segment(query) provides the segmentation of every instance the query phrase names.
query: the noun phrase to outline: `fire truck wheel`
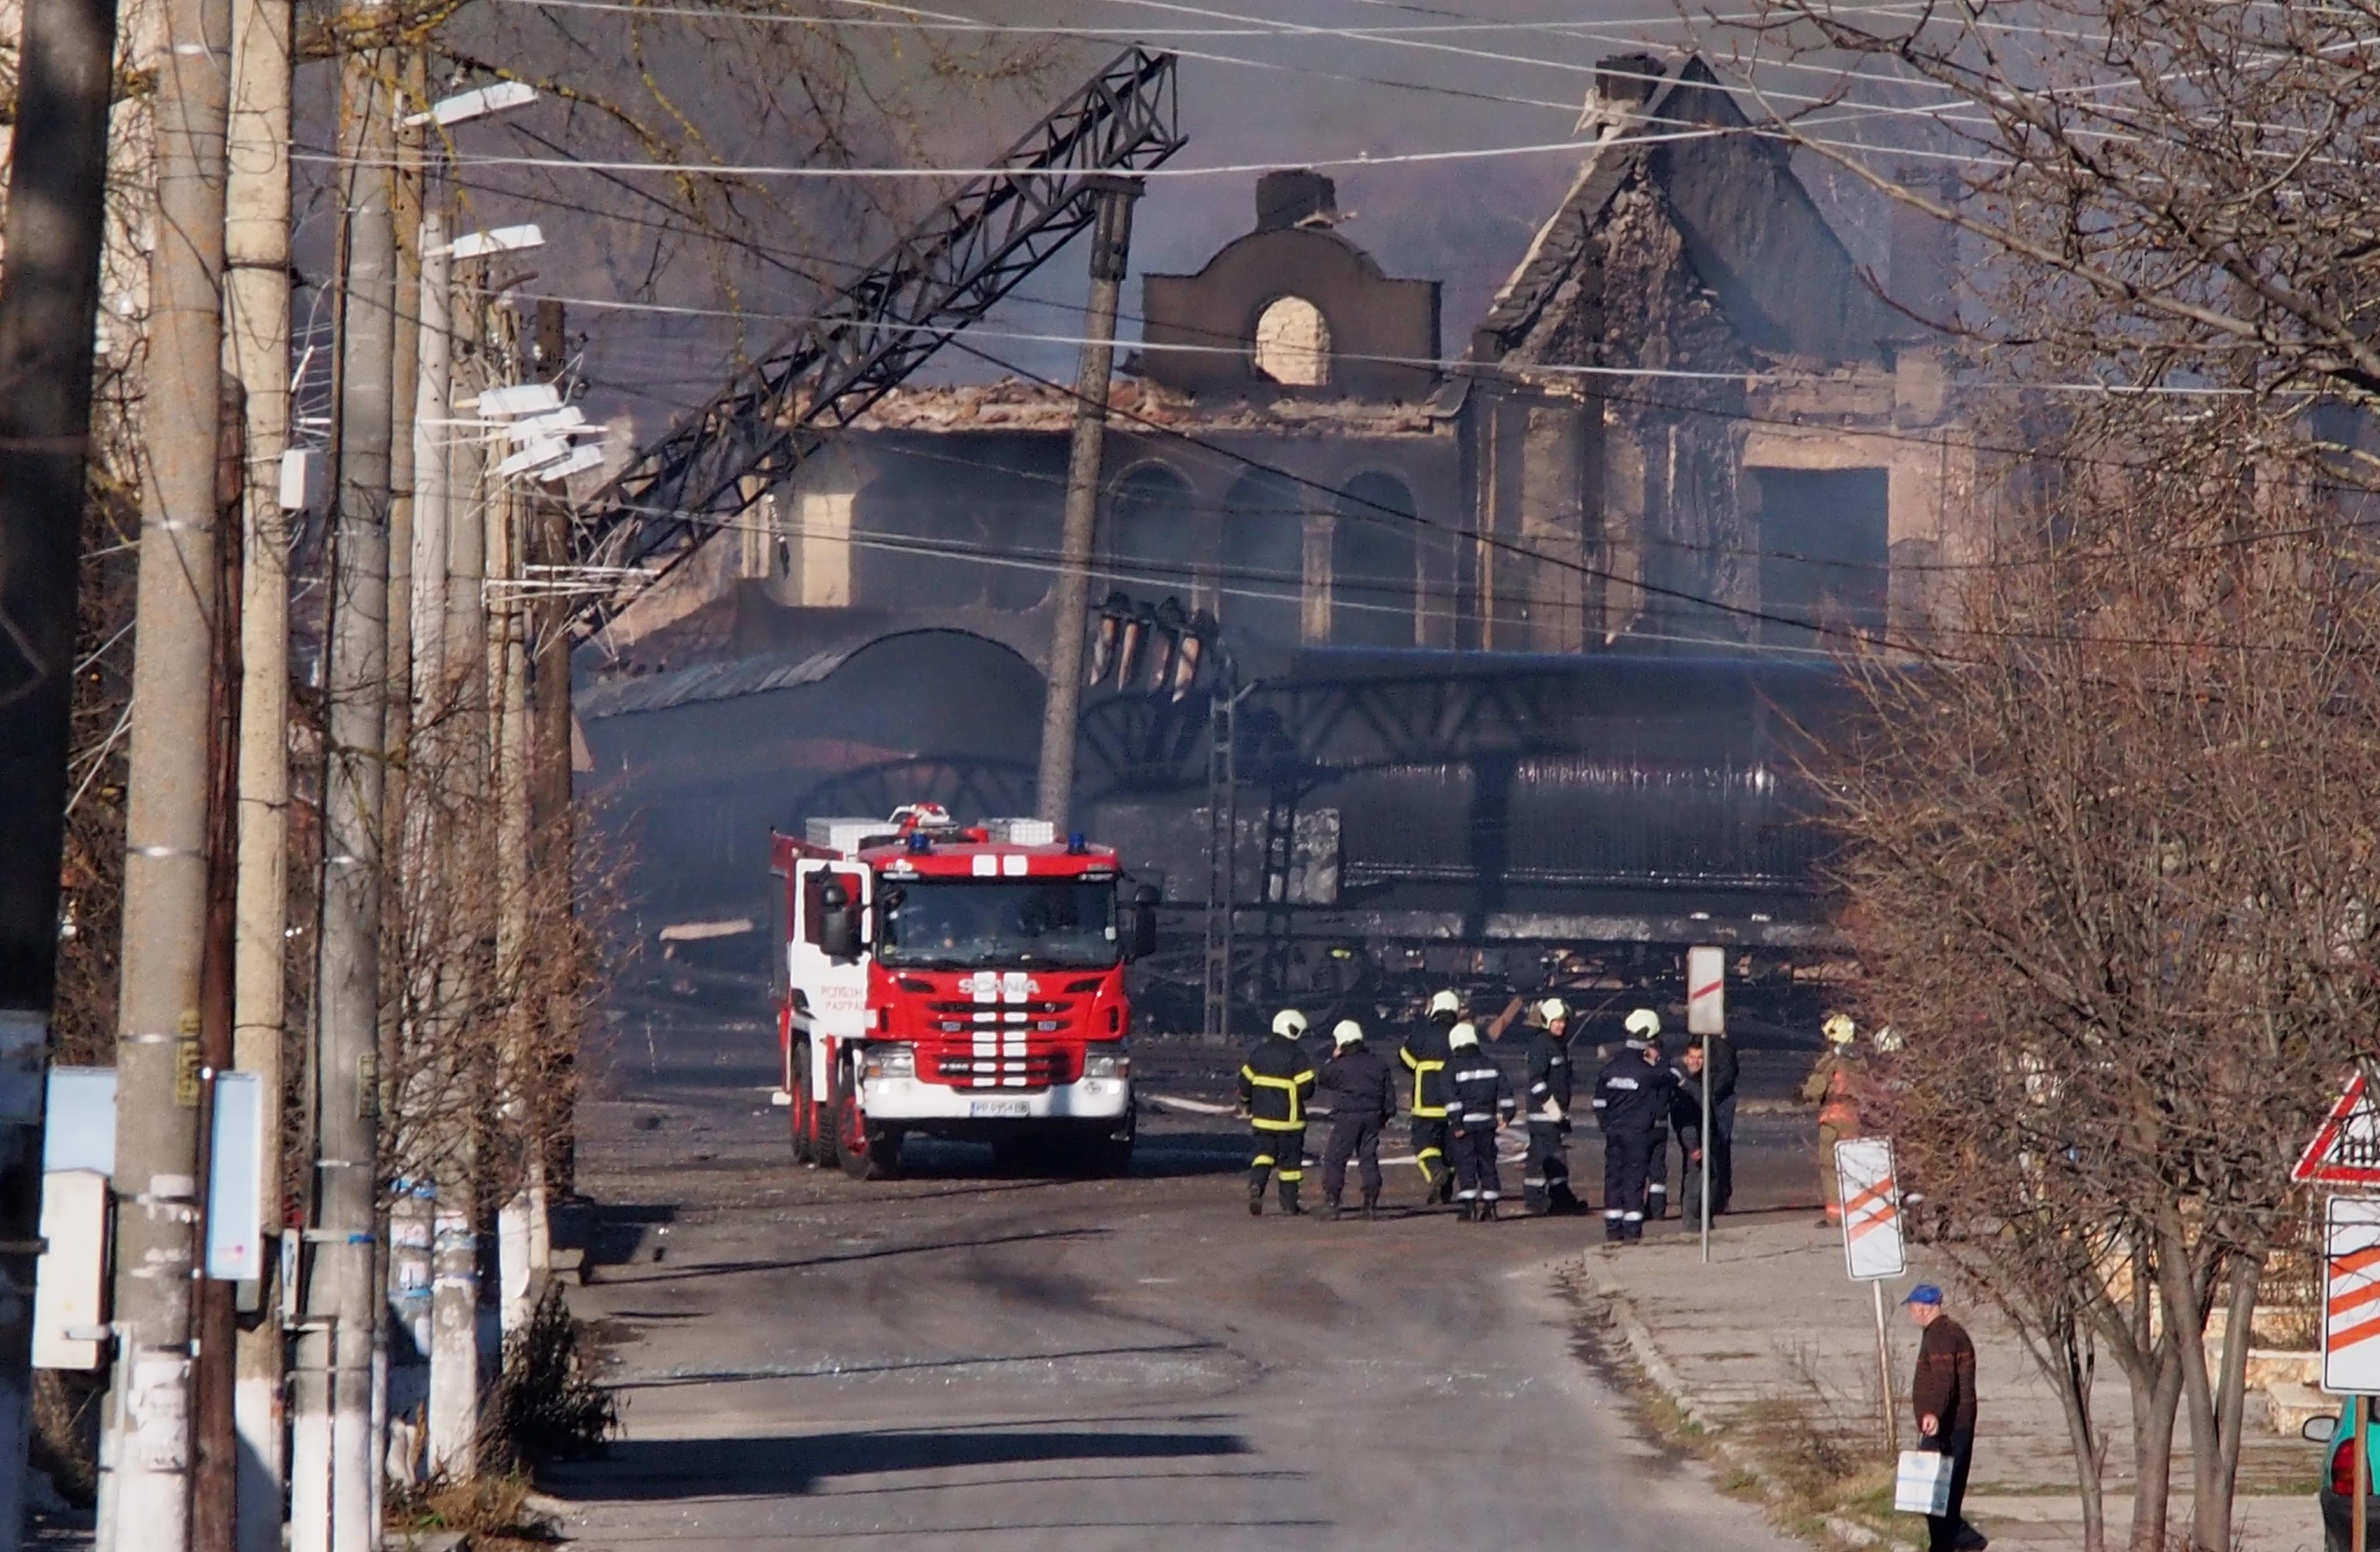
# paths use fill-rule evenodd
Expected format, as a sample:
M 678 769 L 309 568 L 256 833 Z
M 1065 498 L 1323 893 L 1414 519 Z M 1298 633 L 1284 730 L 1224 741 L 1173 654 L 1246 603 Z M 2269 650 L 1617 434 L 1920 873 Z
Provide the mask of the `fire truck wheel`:
M 833 1149 L 844 1173 L 855 1181 L 884 1180 L 897 1170 L 902 1142 L 898 1133 L 876 1132 L 868 1128 L 859 1104 L 859 1085 L 855 1068 L 847 1062 L 840 1072 L 832 1121 Z
M 789 1117 L 793 1153 L 796 1162 L 811 1166 L 818 1162 L 816 1107 L 808 1093 L 809 1052 L 806 1041 L 794 1045 L 790 1064 L 794 1079 L 790 1093 Z

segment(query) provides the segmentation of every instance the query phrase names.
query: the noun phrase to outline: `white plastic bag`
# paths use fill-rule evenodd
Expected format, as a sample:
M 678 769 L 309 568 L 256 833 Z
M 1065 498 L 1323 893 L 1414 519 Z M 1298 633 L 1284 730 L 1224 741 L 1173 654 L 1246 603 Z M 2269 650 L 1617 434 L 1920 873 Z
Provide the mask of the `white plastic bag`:
M 1934 1450 L 1904 1450 L 1900 1454 L 1895 1494 L 1895 1509 L 1900 1511 L 1932 1516 L 1946 1513 L 1949 1504 L 1953 1461 L 1950 1455 Z

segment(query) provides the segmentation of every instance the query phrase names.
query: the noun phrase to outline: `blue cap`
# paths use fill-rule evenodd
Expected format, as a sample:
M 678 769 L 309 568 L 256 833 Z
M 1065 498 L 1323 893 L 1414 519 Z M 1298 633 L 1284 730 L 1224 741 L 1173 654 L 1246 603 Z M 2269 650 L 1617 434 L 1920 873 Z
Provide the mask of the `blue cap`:
M 1940 1305 L 1944 1300 L 1943 1291 L 1937 1286 L 1930 1283 L 1920 1283 L 1912 1289 L 1902 1301 L 1903 1304 Z

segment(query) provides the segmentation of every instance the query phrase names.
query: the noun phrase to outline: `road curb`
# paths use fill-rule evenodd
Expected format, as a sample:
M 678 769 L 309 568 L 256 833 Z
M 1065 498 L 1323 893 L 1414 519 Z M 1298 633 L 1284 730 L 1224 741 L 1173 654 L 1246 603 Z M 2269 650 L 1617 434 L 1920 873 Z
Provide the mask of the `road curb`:
M 1702 1435 L 1718 1456 L 1754 1483 L 1772 1506 L 1782 1504 L 1790 1496 L 1787 1488 L 1750 1448 L 1727 1435 L 1725 1423 L 1710 1414 L 1692 1392 L 1637 1314 L 1625 1289 L 1582 1260 L 1579 1264 L 1603 1304 L 1604 1319 L 1647 1383 Z M 1912 1543 L 1893 1539 L 1841 1516 L 1829 1514 L 1819 1522 L 1828 1540 L 1837 1545 L 1867 1552 L 1882 1547 L 1888 1552 L 1918 1552 Z

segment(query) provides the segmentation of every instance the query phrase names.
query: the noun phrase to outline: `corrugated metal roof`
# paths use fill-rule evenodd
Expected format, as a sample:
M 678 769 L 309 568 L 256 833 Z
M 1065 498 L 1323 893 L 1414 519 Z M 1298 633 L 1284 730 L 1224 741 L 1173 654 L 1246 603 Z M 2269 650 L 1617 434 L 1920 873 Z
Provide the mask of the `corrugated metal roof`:
M 764 654 L 601 685 L 577 695 L 575 709 L 582 720 L 591 720 L 656 710 L 816 684 L 826 678 L 859 650 L 887 637 L 881 631 L 860 632 L 814 651 Z

